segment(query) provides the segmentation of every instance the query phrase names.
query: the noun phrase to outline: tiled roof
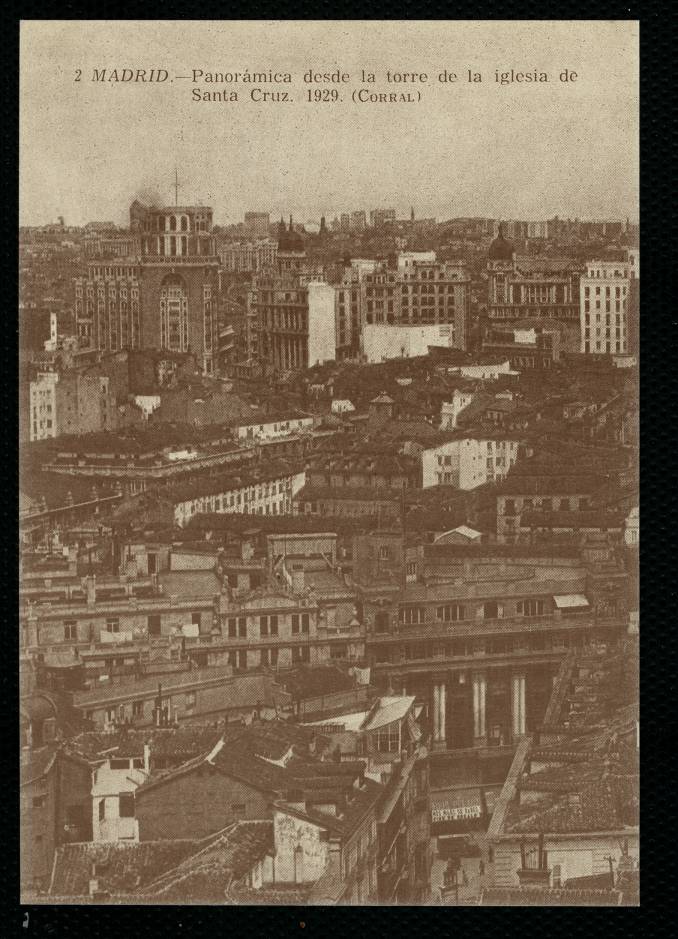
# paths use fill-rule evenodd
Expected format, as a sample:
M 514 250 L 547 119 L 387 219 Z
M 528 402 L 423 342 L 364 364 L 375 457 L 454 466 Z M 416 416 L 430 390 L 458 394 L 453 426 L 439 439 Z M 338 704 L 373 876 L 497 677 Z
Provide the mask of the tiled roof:
M 57 848 L 50 894 L 69 896 L 87 895 L 89 891 L 89 882 L 93 875 L 99 879 L 101 890 L 106 889 L 112 892 L 131 892 L 150 883 L 201 847 L 201 843 L 195 840 L 177 840 L 133 843 L 119 842 L 66 844 Z
M 533 805 L 528 807 L 532 814 L 512 826 L 511 830 L 515 832 L 542 832 L 557 833 L 596 832 L 616 830 L 638 826 L 639 794 L 639 781 L 637 776 L 611 776 L 581 787 L 574 800 L 571 795 L 559 800 L 549 808 L 535 811 Z
M 98 890 L 115 895 L 138 896 L 141 903 L 153 898 L 156 903 L 223 901 L 224 892 L 230 881 L 242 879 L 273 847 L 272 826 L 271 822 L 241 822 L 202 840 L 181 840 L 142 842 L 83 843 L 64 845 L 57 849 L 50 895 L 76 897 L 89 895 L 89 879 L 98 879 Z
M 206 847 L 182 861 L 178 865 L 144 888 L 141 892 L 155 897 L 159 903 L 170 902 L 223 902 L 226 888 L 233 881 L 239 881 L 249 873 L 257 862 L 273 850 L 273 823 L 264 821 L 238 823 L 215 839 Z
M 153 758 L 174 758 L 178 760 L 187 760 L 192 757 L 209 751 L 221 736 L 224 730 L 211 725 L 188 725 L 172 728 L 127 729 L 112 733 L 85 732 L 69 741 L 69 747 L 87 759 L 94 760 L 110 755 L 117 757 L 138 757 L 143 755 L 145 743 L 150 746 Z

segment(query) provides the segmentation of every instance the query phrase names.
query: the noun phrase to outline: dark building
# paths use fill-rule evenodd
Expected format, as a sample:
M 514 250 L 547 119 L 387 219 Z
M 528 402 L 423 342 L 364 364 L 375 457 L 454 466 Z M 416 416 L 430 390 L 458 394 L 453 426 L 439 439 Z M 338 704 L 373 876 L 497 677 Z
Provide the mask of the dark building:
M 99 255 L 89 260 L 87 277 L 75 280 L 75 311 L 77 331 L 81 344 L 102 350 L 137 349 L 159 349 L 182 353 L 193 352 L 204 373 L 213 373 L 218 336 L 217 310 L 219 286 L 219 260 L 212 231 L 212 209 L 204 206 L 174 206 L 162 208 L 149 208 L 136 201 L 130 206 L 130 229 L 133 237 L 125 240 L 124 254 L 104 247 Z

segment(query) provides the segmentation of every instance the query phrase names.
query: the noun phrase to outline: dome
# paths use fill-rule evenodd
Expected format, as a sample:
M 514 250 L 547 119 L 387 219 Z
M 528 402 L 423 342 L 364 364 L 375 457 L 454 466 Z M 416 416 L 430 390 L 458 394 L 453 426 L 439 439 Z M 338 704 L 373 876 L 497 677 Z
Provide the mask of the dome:
M 500 222 L 498 236 L 492 242 L 489 249 L 489 259 L 497 261 L 512 261 L 514 253 L 514 247 L 512 243 L 504 238 L 503 229 L 503 225 Z

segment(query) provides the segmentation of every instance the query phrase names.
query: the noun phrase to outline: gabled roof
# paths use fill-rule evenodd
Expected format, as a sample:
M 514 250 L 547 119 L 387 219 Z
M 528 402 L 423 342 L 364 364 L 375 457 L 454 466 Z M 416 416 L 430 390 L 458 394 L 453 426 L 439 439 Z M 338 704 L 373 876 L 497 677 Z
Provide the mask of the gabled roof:
M 240 822 L 201 840 L 184 839 L 133 843 L 122 842 L 69 844 L 59 847 L 56 853 L 50 895 L 76 897 L 89 895 L 89 882 L 93 875 L 98 881 L 99 890 L 113 895 L 138 896 L 141 903 L 153 897 L 156 903 L 223 901 L 224 891 L 232 881 L 242 879 L 273 847 L 272 823 L 266 821 L 256 822 Z

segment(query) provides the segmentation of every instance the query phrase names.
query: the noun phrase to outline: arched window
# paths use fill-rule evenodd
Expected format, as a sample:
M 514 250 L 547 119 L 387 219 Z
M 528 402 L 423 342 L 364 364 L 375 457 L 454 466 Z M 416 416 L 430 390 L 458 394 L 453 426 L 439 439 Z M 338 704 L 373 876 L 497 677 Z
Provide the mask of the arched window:
M 187 231 L 188 229 L 188 220 L 186 216 L 185 215 L 181 217 L 181 231 Z
M 188 296 L 186 286 L 182 278 L 175 275 L 170 275 L 163 280 L 160 293 L 161 348 L 181 352 L 186 352 L 188 348 L 188 313 L 187 304 Z
M 176 217 L 172 215 L 169 219 L 169 225 L 170 231 L 176 231 Z

